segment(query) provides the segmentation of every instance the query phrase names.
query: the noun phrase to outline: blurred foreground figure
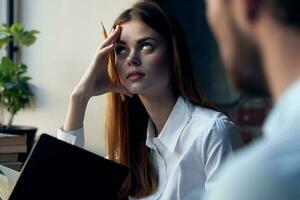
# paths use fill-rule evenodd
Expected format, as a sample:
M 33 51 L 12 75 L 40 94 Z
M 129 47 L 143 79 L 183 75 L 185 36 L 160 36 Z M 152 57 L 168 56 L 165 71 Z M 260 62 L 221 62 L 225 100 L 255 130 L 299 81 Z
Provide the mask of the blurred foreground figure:
M 243 150 L 233 159 L 229 160 L 220 172 L 214 188 L 205 198 L 209 200 L 273 200 L 300 199 L 300 69 L 300 16 L 299 12 L 300 4 L 298 0 L 206 0 L 207 14 L 210 26 L 218 42 L 223 60 L 227 71 L 233 84 L 242 91 L 254 95 L 271 95 L 275 104 L 263 126 L 263 138 Z

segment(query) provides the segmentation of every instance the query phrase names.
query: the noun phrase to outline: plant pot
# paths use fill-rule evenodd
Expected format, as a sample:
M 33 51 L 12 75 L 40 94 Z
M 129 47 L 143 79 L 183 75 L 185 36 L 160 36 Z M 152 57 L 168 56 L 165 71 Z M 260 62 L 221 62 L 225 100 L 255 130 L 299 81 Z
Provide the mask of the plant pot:
M 25 153 L 20 153 L 19 157 L 19 161 L 24 162 L 29 154 L 32 148 L 37 130 L 39 128 L 28 126 L 12 126 L 9 128 L 6 127 L 8 126 L 4 126 L 0 127 L 0 132 L 3 133 L 13 134 L 18 135 L 22 135 L 26 134 L 27 136 L 27 152 Z

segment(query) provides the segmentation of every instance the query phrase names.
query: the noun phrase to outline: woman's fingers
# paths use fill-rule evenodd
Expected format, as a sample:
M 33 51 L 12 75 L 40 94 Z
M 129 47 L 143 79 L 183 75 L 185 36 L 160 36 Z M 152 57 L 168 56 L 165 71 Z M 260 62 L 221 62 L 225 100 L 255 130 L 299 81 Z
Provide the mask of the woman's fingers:
M 121 28 L 118 24 L 116 28 L 110 35 L 109 35 L 107 39 L 105 39 L 105 40 L 100 46 L 99 50 L 101 50 L 101 49 L 106 47 L 107 46 L 108 46 L 113 43 L 116 42 L 116 41 L 118 38 L 121 32 Z
M 115 46 L 114 42 L 113 44 L 110 44 L 110 45 L 103 48 L 99 50 L 99 52 L 97 54 L 107 55 L 113 51 L 115 47 Z

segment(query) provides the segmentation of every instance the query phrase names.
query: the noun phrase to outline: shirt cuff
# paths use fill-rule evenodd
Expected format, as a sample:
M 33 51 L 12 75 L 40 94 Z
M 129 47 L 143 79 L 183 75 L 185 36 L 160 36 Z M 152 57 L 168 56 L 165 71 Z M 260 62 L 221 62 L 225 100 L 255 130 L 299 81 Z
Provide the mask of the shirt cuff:
M 84 132 L 83 127 L 81 128 L 73 131 L 67 132 L 65 132 L 61 129 L 63 128 L 59 128 L 57 132 L 57 138 L 70 144 L 83 148 L 84 144 Z

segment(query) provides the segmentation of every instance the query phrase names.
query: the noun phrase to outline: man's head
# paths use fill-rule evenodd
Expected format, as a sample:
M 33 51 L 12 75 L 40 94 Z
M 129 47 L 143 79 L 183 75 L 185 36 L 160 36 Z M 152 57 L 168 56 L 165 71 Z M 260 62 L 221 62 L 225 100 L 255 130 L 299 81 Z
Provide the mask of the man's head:
M 263 65 L 263 57 L 260 44 L 258 27 L 261 25 L 262 18 L 267 17 L 275 22 L 283 25 L 282 27 L 286 26 L 293 27 L 300 30 L 299 0 L 206 0 L 207 10 L 207 17 L 210 25 L 215 35 L 219 45 L 224 63 L 231 80 L 236 87 L 247 93 L 259 95 L 263 95 L 268 94 L 268 90 L 265 77 Z

